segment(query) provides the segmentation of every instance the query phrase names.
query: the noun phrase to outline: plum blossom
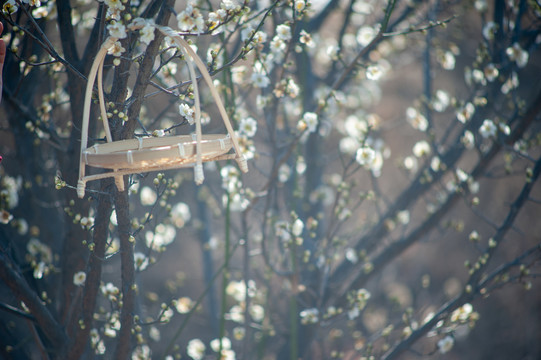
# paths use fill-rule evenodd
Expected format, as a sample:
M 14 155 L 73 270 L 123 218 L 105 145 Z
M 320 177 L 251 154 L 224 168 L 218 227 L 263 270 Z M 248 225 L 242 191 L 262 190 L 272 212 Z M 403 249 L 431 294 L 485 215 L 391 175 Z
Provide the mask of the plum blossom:
M 483 138 L 487 138 L 494 137 L 496 136 L 498 128 L 497 127 L 492 120 L 488 119 L 484 119 L 483 123 L 479 129 L 479 132 Z
M 452 348 L 454 344 L 454 338 L 448 335 L 444 338 L 438 341 L 437 345 L 439 350 L 441 354 L 444 354 L 450 351 Z
M 449 105 L 451 101 L 451 100 L 448 93 L 442 90 L 437 90 L 434 98 L 432 104 L 433 107 L 435 111 L 441 112 L 445 111 Z
M 366 70 L 366 75 L 367 79 L 375 81 L 379 80 L 383 75 L 383 72 L 380 66 L 376 65 L 371 65 L 373 66 L 369 66 Z
M 474 105 L 470 102 L 466 103 L 462 108 L 458 109 L 457 114 L 456 113 L 457 118 L 461 123 L 465 123 L 471 118 L 475 111 L 475 109 Z
M 155 29 L 153 25 L 153 22 L 149 21 L 145 24 L 145 25 L 140 31 L 141 36 L 140 38 L 141 42 L 145 43 L 147 46 L 155 37 Z
M 268 86 L 270 84 L 270 80 L 266 74 L 266 72 L 263 66 L 260 62 L 256 62 L 254 65 L 253 70 L 251 77 L 252 84 L 256 87 L 260 88 L 264 88 Z
M 297 125 L 297 129 L 300 131 L 308 130 L 311 133 L 316 131 L 318 123 L 318 116 L 316 113 L 310 112 L 305 112 L 302 119 L 300 119 Z
M 149 263 L 149 258 L 144 254 L 140 252 L 136 252 L 134 255 L 134 261 L 135 267 L 138 271 L 142 271 L 146 269 L 148 267 Z
M 300 236 L 302 233 L 304 228 L 304 224 L 303 221 L 297 218 L 293 223 L 291 231 L 294 236 Z
M 276 31 L 277 35 L 281 40 L 286 41 L 291 40 L 292 35 L 291 34 L 291 29 L 289 25 L 283 24 L 281 24 L 277 26 Z
M 7 224 L 13 219 L 13 215 L 4 209 L 3 208 L 0 212 L 0 224 Z
M 191 214 L 189 206 L 185 203 L 184 202 L 180 202 L 176 204 L 172 207 L 171 214 L 171 218 L 173 222 L 174 225 L 178 228 L 182 228 L 191 218 Z
M 367 46 L 374 38 L 377 34 L 377 30 L 372 27 L 368 26 L 364 26 L 359 29 L 359 30 L 356 38 L 358 43 L 363 46 Z
M 430 146 L 427 141 L 423 140 L 416 143 L 413 148 L 413 154 L 417 157 L 422 157 L 429 154 L 431 150 Z
M 121 44 L 119 41 L 115 41 L 112 46 L 112 47 L 108 49 L 108 54 L 117 57 L 121 56 L 126 50 Z
M 176 236 L 176 230 L 174 226 L 170 225 L 158 224 L 155 229 L 155 232 L 148 231 L 145 235 L 146 246 L 156 251 L 164 251 L 165 247 L 174 241 Z
M 120 22 L 116 21 L 114 21 L 110 24 L 106 26 L 109 32 L 110 36 L 115 37 L 113 38 L 121 39 L 126 38 L 127 34 L 126 30 L 126 26 Z
M 494 22 L 490 21 L 486 23 L 482 30 L 482 33 L 485 39 L 488 40 L 493 40 L 495 35 L 498 28 L 498 27 Z
M 199 9 L 193 7 L 193 5 L 190 1 L 185 10 L 181 11 L 176 17 L 178 25 L 178 28 L 182 31 L 187 32 L 202 33 L 205 29 L 205 22 L 203 17 Z
M 304 310 L 300 312 L 301 322 L 303 325 L 314 324 L 318 322 L 319 320 L 319 310 L 316 308 L 310 308 Z
M 217 352 L 220 350 L 220 346 L 222 349 L 231 349 L 231 341 L 228 337 L 224 337 L 220 339 L 215 339 L 210 342 L 210 346 L 213 351 Z
M 518 67 L 521 68 L 525 67 L 527 65 L 529 57 L 529 53 L 521 47 L 518 43 L 514 43 L 512 46 L 506 49 L 506 53 L 508 56 L 510 60 L 515 61 Z
M 499 75 L 499 71 L 493 63 L 490 63 L 489 65 L 488 63 L 484 69 L 484 75 L 486 79 L 490 82 L 494 81 L 498 76 Z
M 365 147 L 362 147 L 357 150 L 355 160 L 362 166 L 370 166 L 373 161 L 375 160 L 376 156 L 376 152 L 371 148 L 367 146 L 363 146 Z
M 199 339 L 196 338 L 189 341 L 187 348 L 187 353 L 192 359 L 196 360 L 200 360 L 204 358 L 206 348 L 205 344 Z
M 18 6 L 16 1 L 14 0 L 9 0 L 4 3 L 2 9 L 3 13 L 9 15 L 17 12 L 18 10 Z
M 408 107 L 406 110 L 406 117 L 411 126 L 415 129 L 422 131 L 426 131 L 428 127 L 428 122 L 425 116 L 422 114 L 416 109 L 412 107 Z
M 248 118 L 244 118 L 240 121 L 239 128 L 239 132 L 249 138 L 253 137 L 255 134 L 257 130 L 257 121 L 251 117 L 246 117 Z
M 194 120 L 193 116 L 194 112 L 193 108 L 188 105 L 189 104 L 184 103 L 179 105 L 179 114 L 183 117 L 191 124 L 193 124 Z
M 157 196 L 156 192 L 154 190 L 147 186 L 146 186 L 141 189 L 141 190 L 140 194 L 141 204 L 145 206 L 152 205 L 156 202 Z
M 294 6 L 296 10 L 300 12 L 301 11 L 305 9 L 306 4 L 304 0 L 295 0 Z
M 73 281 L 74 285 L 78 286 L 82 286 L 85 284 L 86 278 L 86 274 L 84 271 L 80 271 L 76 273 L 75 273 L 73 277 Z

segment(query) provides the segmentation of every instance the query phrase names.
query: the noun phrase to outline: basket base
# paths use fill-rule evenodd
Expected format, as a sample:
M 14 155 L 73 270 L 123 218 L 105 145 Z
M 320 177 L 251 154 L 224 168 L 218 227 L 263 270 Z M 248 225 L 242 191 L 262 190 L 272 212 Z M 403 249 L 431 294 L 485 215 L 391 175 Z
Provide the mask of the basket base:
M 144 171 L 148 168 L 180 167 L 193 165 L 196 161 L 197 155 L 197 142 L 191 135 L 182 135 L 169 137 L 130 139 L 95 145 L 83 151 L 83 159 L 86 165 L 96 167 L 116 170 L 121 169 L 130 169 L 134 172 Z M 200 153 L 202 161 L 212 161 L 228 152 L 232 147 L 232 142 L 230 136 L 218 134 L 208 134 L 202 136 Z

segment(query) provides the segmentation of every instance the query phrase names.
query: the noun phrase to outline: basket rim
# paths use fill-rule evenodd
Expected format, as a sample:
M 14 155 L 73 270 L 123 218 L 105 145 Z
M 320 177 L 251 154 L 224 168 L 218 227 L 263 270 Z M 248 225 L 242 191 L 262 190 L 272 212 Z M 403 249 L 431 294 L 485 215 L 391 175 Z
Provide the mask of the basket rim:
M 86 149 L 83 154 L 85 164 L 92 167 L 116 169 L 137 169 L 150 167 L 154 164 L 159 164 L 163 165 L 170 164 L 188 164 L 196 162 L 198 153 L 196 148 L 198 143 L 190 136 L 183 135 L 164 138 L 148 138 L 146 143 L 142 140 L 133 139 L 127 140 L 123 140 L 102 144 L 97 144 Z M 210 161 L 214 158 L 229 152 L 233 146 L 230 137 L 223 135 L 211 134 L 209 135 L 204 135 L 200 145 L 200 155 L 203 161 Z
M 99 155 L 118 154 L 129 151 L 135 152 L 160 150 L 165 147 L 170 148 L 181 144 L 185 146 L 192 145 L 196 145 L 197 141 L 193 135 L 173 135 L 175 136 L 155 137 L 147 137 L 130 139 L 118 140 L 113 142 L 97 143 L 84 149 L 83 152 L 89 155 Z M 227 134 L 202 134 L 201 140 L 201 144 L 208 147 L 210 145 L 219 144 L 223 141 L 230 150 L 232 146 L 231 137 Z

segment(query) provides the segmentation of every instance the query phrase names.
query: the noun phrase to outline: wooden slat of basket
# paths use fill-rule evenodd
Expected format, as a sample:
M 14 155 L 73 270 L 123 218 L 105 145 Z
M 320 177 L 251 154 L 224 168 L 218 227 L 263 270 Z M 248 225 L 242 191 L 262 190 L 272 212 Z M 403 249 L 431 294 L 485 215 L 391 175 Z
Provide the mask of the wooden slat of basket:
M 182 168 L 193 167 L 195 163 L 192 161 L 187 163 L 178 163 L 173 165 L 161 166 L 150 166 L 138 169 L 138 171 L 134 171 L 134 169 L 119 169 L 114 172 L 105 172 L 98 174 L 89 175 L 85 176 L 84 182 L 98 180 L 112 177 L 117 176 L 130 175 L 136 173 L 144 173 L 149 172 L 169 170 Z M 227 154 L 221 155 L 207 160 L 209 161 L 213 161 L 230 160 L 235 158 L 237 154 Z
M 139 141 L 135 139 L 117 141 L 93 146 L 85 150 L 84 160 L 87 165 L 104 168 L 119 169 L 146 167 L 156 164 L 160 164 L 164 165 L 168 163 L 174 164 L 178 162 L 187 163 L 192 163 L 197 162 L 196 156 L 197 152 L 197 141 L 193 140 L 190 136 L 171 136 L 173 137 L 153 138 L 146 138 Z M 201 147 L 201 152 L 202 160 L 208 161 L 215 157 L 219 156 L 228 152 L 232 146 L 231 139 L 223 135 L 210 134 L 202 136 Z

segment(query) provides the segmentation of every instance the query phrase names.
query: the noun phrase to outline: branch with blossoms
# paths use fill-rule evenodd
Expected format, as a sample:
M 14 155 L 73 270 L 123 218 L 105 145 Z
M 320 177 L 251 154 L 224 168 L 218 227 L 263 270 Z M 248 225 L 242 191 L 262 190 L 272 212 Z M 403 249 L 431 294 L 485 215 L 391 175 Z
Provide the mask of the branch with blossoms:
M 541 260 L 541 254 L 539 254 L 539 245 L 533 248 L 528 250 L 514 260 L 496 270 L 483 281 L 480 281 L 483 275 L 483 270 L 489 265 L 489 260 L 507 234 L 515 220 L 519 212 L 527 201 L 534 184 L 541 173 L 541 160 L 537 160 L 531 176 L 531 182 L 526 183 L 518 196 L 511 205 L 508 213 L 505 219 L 489 242 L 488 247 L 480 258 L 479 266 L 474 267 L 471 272 L 471 275 L 463 291 L 458 297 L 442 307 L 434 316 L 421 327 L 410 334 L 406 340 L 401 341 L 384 356 L 384 359 L 395 359 L 406 351 L 418 340 L 427 333 L 436 327 L 439 322 L 447 317 L 454 311 L 465 304 L 470 302 L 477 297 L 487 295 L 486 284 L 488 279 L 494 279 L 497 275 L 507 271 L 511 266 L 519 264 L 530 254 L 537 252 L 535 257 L 536 261 Z
M 0 353 L 7 358 L 151 358 L 296 359 L 434 357 L 447 352 L 458 358 L 494 358 L 490 341 L 499 341 L 499 331 L 482 343 L 468 333 L 475 325 L 477 333 L 500 322 L 513 329 L 517 326 L 505 307 L 495 314 L 484 303 L 520 296 L 526 313 L 535 301 L 521 293 L 538 286 L 539 247 L 534 216 L 538 201 L 541 96 L 536 73 L 540 11 L 530 3 L 476 0 L 469 2 L 356 0 L 319 2 L 302 0 L 138 1 L 106 0 L 95 2 L 8 0 L 1 5 L 8 51 L 4 70 L 5 98 L 0 109 L 0 243 L 3 251 L 1 297 Z M 245 175 L 230 162 L 205 162 L 206 181 L 198 186 L 183 168 L 146 175 L 133 171 L 120 182 L 105 179 L 88 187 L 85 201 L 75 195 L 86 78 L 103 40 L 110 37 L 113 43 L 105 57 L 100 84 L 92 93 L 88 139 L 98 152 L 109 140 L 142 143 L 192 133 L 192 122 L 201 115 L 202 133 L 221 133 L 215 117 L 226 113 L 251 172 Z M 175 41 L 180 35 L 202 61 L 195 70 Z M 535 339 L 527 334 L 512 339 L 519 346 Z M 88 167 L 92 176 L 102 177 L 101 170 Z M 111 135 L 98 124 L 103 121 L 110 126 Z

